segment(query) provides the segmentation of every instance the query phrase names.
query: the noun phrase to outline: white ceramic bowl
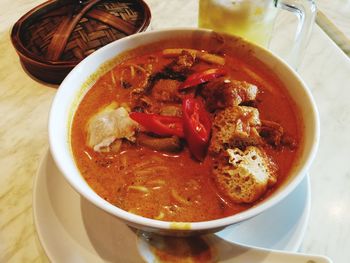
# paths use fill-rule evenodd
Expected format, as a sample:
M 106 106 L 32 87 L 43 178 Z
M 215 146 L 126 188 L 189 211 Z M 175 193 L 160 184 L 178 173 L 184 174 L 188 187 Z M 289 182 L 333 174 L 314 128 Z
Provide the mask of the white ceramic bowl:
M 314 157 L 317 149 L 319 138 L 319 121 L 316 107 L 311 94 L 305 84 L 293 69 L 269 51 L 245 42 L 240 39 L 226 36 L 222 38 L 209 30 L 189 29 L 172 29 L 167 30 L 147 32 L 138 34 L 121 39 L 102 48 L 85 59 L 74 68 L 61 84 L 54 99 L 50 113 L 49 126 L 49 135 L 50 147 L 54 160 L 70 185 L 81 195 L 100 208 L 122 220 L 129 225 L 142 230 L 171 235 L 190 235 L 217 231 L 225 227 L 245 220 L 255 216 L 278 203 L 290 193 L 301 181 L 307 172 Z M 70 127 L 73 114 L 80 100 L 95 78 L 98 69 L 107 68 L 106 62 L 114 58 L 120 53 L 137 47 L 171 39 L 180 43 L 185 37 L 189 47 L 199 48 L 211 41 L 216 41 L 219 45 L 225 38 L 225 44 L 232 47 L 235 52 L 245 53 L 260 60 L 270 68 L 282 81 L 299 108 L 304 127 L 304 136 L 302 142 L 302 150 L 299 161 L 294 166 L 291 174 L 273 194 L 252 208 L 238 214 L 220 219 L 208 221 L 191 223 L 178 223 L 155 220 L 136 215 L 125 211 L 109 203 L 95 193 L 81 176 L 73 158 L 70 143 Z M 166 48 L 162 44 L 159 48 Z

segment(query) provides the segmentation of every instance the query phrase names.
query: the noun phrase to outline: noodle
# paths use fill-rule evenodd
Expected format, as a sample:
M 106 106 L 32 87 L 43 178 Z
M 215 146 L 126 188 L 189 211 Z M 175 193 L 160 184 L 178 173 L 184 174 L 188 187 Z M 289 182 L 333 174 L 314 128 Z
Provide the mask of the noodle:
M 116 79 L 115 81 L 114 71 L 113 70 L 109 71 L 111 72 L 111 79 L 113 84 L 116 85 Z
M 185 197 L 180 196 L 176 190 L 172 189 L 171 192 L 172 197 L 177 201 L 182 204 L 187 205 L 189 205 L 191 202 L 184 198 Z
M 149 181 L 148 184 L 153 185 L 165 185 L 165 181 L 160 179 L 156 179 L 158 180 Z
M 162 173 L 160 174 L 165 174 L 169 172 L 169 169 L 167 167 L 161 166 L 152 166 L 154 167 L 145 168 L 142 170 L 135 170 L 134 173 L 135 176 L 150 176 L 152 175 Z
M 143 169 L 145 167 L 150 166 L 156 164 L 156 161 L 159 161 L 154 158 L 153 159 L 149 159 L 142 162 L 139 162 L 132 167 L 135 169 Z
M 149 189 L 147 187 L 143 186 L 128 186 L 128 190 L 134 190 L 142 192 L 146 194 L 147 194 L 149 193 Z
M 160 211 L 159 215 L 154 218 L 155 219 L 159 220 L 163 219 L 165 215 L 164 212 Z

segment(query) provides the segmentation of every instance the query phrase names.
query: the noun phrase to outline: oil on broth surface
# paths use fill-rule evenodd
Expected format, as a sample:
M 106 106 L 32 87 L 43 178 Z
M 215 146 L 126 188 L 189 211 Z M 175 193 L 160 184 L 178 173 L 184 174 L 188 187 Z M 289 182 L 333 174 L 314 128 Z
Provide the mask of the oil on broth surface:
M 86 145 L 87 137 L 86 127 L 89 120 L 100 109 L 113 102 L 128 108 L 130 104 L 130 90 L 122 86 L 119 81 L 124 65 L 145 65 L 149 63 L 153 63 L 153 73 L 159 71 L 170 62 L 171 58 L 163 57 L 161 51 L 125 60 L 100 78 L 86 94 L 79 105 L 73 120 L 71 135 L 72 148 L 76 163 L 82 175 L 95 192 L 109 202 L 127 211 L 151 218 L 169 221 L 192 222 L 216 219 L 232 215 L 249 208 L 255 204 L 237 204 L 231 201 L 218 191 L 211 171 L 213 163 L 212 157 L 208 155 L 202 163 L 193 159 L 187 147 L 179 153 L 171 153 L 159 152 L 127 142 L 123 143 L 120 152 L 96 152 Z M 257 65 L 251 70 L 269 84 L 268 88 L 261 86 L 259 81 L 254 76 L 240 69 L 247 64 L 239 57 L 225 56 L 226 62 L 225 67 L 231 79 L 242 80 L 258 85 L 260 90 L 258 97 L 259 103 L 258 107 L 261 119 L 269 119 L 279 122 L 287 132 L 299 142 L 301 134 L 300 122 L 295 106 L 277 79 L 270 74 L 266 74 L 266 69 Z M 272 147 L 263 148 L 278 166 L 278 183 L 263 196 L 264 199 L 279 185 L 288 174 L 297 157 L 297 150 L 277 150 Z M 201 71 L 211 65 L 201 62 L 194 66 L 194 71 Z M 158 58 L 155 62 L 150 62 L 150 58 Z

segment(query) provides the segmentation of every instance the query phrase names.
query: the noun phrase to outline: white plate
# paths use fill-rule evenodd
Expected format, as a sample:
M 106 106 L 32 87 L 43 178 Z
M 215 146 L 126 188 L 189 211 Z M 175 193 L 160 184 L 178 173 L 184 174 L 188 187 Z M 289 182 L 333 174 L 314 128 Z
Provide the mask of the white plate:
M 57 168 L 48 150 L 43 159 L 34 182 L 33 201 L 34 220 L 41 243 L 50 260 L 54 262 L 138 262 L 143 261 L 138 248 L 138 238 L 134 231 L 115 218 L 91 204 L 75 192 L 68 184 Z M 301 243 L 308 220 L 310 207 L 310 188 L 309 177 L 305 176 L 301 184 L 283 201 L 262 214 L 242 223 L 234 225 L 217 233 L 220 238 L 242 244 L 270 249 L 297 251 Z

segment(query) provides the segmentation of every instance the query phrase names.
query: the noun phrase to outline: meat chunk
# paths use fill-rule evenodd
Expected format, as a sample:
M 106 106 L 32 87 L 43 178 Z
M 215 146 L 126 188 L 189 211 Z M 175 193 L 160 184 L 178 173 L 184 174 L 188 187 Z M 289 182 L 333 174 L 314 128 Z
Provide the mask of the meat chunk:
M 173 57 L 178 56 L 184 51 L 189 52 L 191 56 L 195 59 L 197 58 L 207 63 L 211 64 L 224 65 L 226 61 L 224 57 L 214 54 L 212 54 L 202 50 L 190 49 L 174 48 L 170 48 L 168 49 L 164 49 L 162 52 L 165 57 Z
M 267 120 L 262 120 L 262 124 L 260 132 L 260 134 L 265 141 L 269 144 L 273 146 L 277 146 L 280 145 L 282 136 L 283 136 L 284 131 L 282 126 L 279 123 Z
M 136 138 L 136 143 L 140 145 L 145 146 L 149 148 L 157 151 L 174 152 L 178 152 L 182 150 L 182 146 L 181 142 L 179 138 L 175 136 L 169 137 L 155 137 L 149 136 L 143 133 L 139 133 L 137 137 Z
M 297 143 L 295 139 L 286 133 L 283 128 L 279 123 L 273 121 L 267 120 L 261 120 L 262 123 L 260 131 L 260 135 L 264 140 L 265 142 L 274 147 L 278 147 L 282 146 L 287 147 L 290 149 L 294 149 L 297 147 Z
M 156 105 L 154 102 L 154 100 L 149 96 L 143 95 L 139 95 L 141 96 L 135 96 L 131 97 L 130 102 L 131 100 L 131 105 L 132 111 L 141 112 L 145 112 L 150 113 L 155 111 Z
M 114 104 L 111 104 L 93 116 L 89 121 L 87 127 L 88 137 L 87 142 L 88 146 L 99 152 L 102 151 L 109 151 L 109 147 L 116 139 L 120 139 L 124 138 L 131 141 L 135 140 L 134 134 L 138 126 L 138 124 L 131 119 L 126 109 L 122 107 L 116 108 Z
M 186 50 L 182 50 L 181 54 L 178 56 L 176 58 L 169 66 L 169 68 L 175 72 L 182 72 L 187 71 L 191 68 L 195 61 L 195 54 L 190 52 Z
M 202 96 L 205 98 L 206 104 L 207 109 L 211 112 L 220 109 L 231 106 L 237 106 L 242 103 L 251 101 L 255 100 L 258 92 L 258 88 L 254 85 L 244 81 L 231 80 L 224 77 L 222 77 L 207 83 L 201 92 Z
M 176 80 L 166 79 L 159 79 L 153 87 L 151 95 L 155 100 L 163 102 L 180 102 L 181 100 L 181 95 L 178 91 L 179 86 L 182 83 Z
M 252 203 L 261 197 L 269 187 L 275 184 L 277 180 L 276 166 L 272 162 L 267 156 L 264 151 L 254 146 L 248 146 L 244 152 L 237 148 L 231 149 L 227 149 L 221 157 L 217 161 L 213 169 L 213 173 L 218 186 L 221 192 L 233 201 L 237 203 Z
M 209 152 L 212 154 L 218 153 L 222 150 L 226 150 L 227 148 L 242 147 L 253 145 L 258 145 L 262 143 L 261 138 L 258 132 L 259 128 L 261 124 L 259 117 L 259 113 L 257 109 L 252 107 L 242 106 L 232 106 L 218 112 L 214 118 L 212 128 L 212 136 L 211 141 L 209 147 Z

